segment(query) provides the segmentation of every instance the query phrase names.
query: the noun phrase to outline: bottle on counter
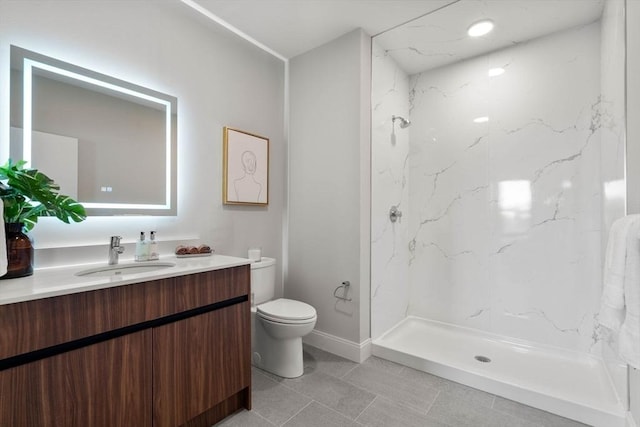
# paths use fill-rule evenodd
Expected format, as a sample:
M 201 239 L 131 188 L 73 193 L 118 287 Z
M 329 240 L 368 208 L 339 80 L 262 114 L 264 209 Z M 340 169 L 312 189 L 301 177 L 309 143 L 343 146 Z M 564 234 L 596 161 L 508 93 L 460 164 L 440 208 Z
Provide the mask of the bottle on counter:
M 139 262 L 142 261 L 149 261 L 149 242 L 145 238 L 145 233 L 140 231 L 140 239 L 136 242 L 135 257 L 135 261 Z
M 155 239 L 156 232 L 151 230 L 150 235 L 150 240 L 148 246 L 148 254 L 149 252 L 148 260 L 158 260 L 159 258 L 159 254 L 158 243 Z

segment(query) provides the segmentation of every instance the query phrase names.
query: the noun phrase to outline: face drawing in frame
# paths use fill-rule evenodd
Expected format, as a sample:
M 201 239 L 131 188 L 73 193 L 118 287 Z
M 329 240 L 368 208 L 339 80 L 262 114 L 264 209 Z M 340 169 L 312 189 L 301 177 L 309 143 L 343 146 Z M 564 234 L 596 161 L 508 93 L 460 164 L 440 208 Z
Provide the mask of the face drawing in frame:
M 264 205 L 268 204 L 268 139 L 233 129 L 225 128 L 225 197 L 224 202 L 228 204 L 241 204 Z

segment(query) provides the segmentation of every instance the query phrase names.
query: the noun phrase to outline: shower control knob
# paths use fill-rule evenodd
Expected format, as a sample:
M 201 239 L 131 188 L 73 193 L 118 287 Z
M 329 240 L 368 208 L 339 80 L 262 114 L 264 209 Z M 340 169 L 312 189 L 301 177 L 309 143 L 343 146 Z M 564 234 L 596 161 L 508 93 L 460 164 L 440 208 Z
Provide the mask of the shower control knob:
M 402 216 L 402 212 L 399 210 L 398 210 L 397 206 L 392 206 L 390 209 L 389 213 L 389 217 L 391 222 L 394 223 L 399 220 Z

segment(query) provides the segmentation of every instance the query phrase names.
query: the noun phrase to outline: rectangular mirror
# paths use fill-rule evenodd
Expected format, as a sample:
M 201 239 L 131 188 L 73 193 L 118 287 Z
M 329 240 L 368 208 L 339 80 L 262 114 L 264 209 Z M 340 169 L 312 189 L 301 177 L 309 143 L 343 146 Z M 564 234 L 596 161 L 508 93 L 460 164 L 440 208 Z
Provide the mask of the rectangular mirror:
M 37 168 L 60 184 L 60 192 L 74 198 L 84 205 L 89 215 L 176 215 L 177 181 L 176 176 L 177 98 L 15 46 L 11 46 L 10 156 L 15 160 L 25 159 L 30 167 Z

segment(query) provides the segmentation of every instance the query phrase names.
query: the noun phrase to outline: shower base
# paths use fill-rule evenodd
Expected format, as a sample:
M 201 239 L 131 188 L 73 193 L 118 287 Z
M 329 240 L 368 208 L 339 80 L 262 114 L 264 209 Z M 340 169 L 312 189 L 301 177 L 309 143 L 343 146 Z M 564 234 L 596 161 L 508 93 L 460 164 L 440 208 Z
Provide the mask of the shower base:
M 597 427 L 625 427 L 626 412 L 616 395 L 612 384 L 601 361 L 591 355 L 555 348 L 537 346 L 476 330 L 409 316 L 378 339 L 373 341 L 372 351 L 375 356 L 395 362 L 491 393 L 512 400 Z

